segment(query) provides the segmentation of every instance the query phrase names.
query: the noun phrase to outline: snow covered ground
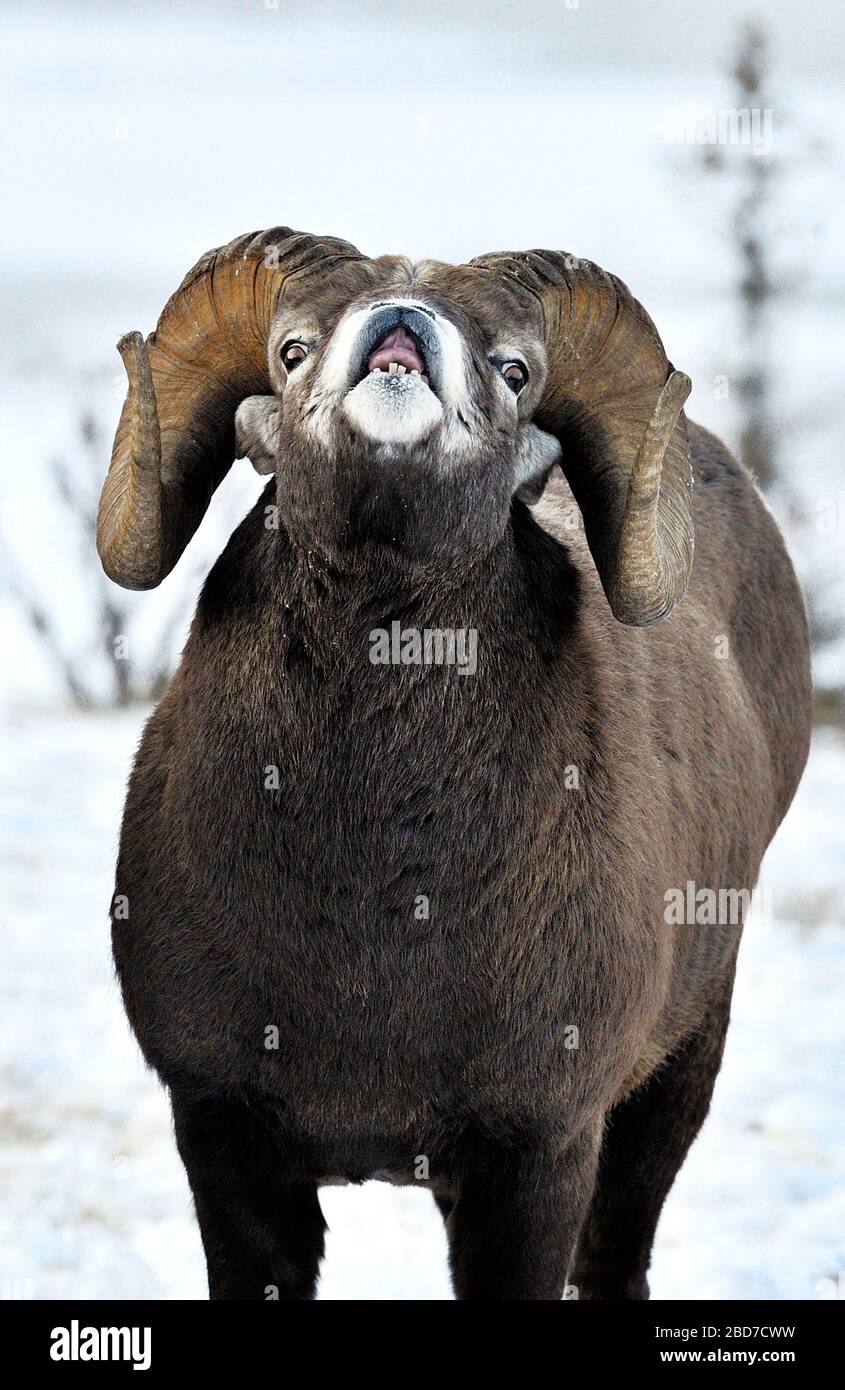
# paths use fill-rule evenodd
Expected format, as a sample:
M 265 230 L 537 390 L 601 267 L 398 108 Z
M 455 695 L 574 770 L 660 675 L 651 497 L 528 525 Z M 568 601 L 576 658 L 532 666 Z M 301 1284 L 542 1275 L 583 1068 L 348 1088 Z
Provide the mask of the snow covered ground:
M 0 1276 L 36 1298 L 203 1298 L 204 1266 L 185 1177 L 175 1151 L 164 1093 L 143 1066 L 125 1023 L 109 957 L 106 915 L 123 790 L 142 715 L 21 715 L 8 720 L 2 744 L 2 967 L 0 996 Z M 712 1111 L 668 1202 L 658 1236 L 652 1284 L 655 1298 L 818 1298 L 845 1269 L 845 1098 L 841 1062 L 845 1046 L 845 823 L 845 740 L 825 731 L 816 738 L 806 779 L 765 863 L 763 910 L 744 938 L 730 1039 Z M 450 1297 L 441 1220 L 428 1193 L 373 1184 L 360 1189 L 325 1189 L 322 1199 L 330 1230 L 320 1296 L 327 1299 L 444 1299 Z

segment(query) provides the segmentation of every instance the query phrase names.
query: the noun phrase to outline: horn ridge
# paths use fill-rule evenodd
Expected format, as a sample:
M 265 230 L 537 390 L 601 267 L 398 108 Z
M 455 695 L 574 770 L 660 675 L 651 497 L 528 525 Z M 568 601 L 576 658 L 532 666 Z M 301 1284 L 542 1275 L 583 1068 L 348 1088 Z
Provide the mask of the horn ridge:
M 583 516 L 588 543 L 612 611 L 624 624 L 647 625 L 667 615 L 686 591 L 693 559 L 692 477 L 683 406 L 690 389 L 690 379 L 671 367 L 652 319 L 623 281 L 591 262 L 562 252 L 534 250 L 519 254 L 501 253 L 482 257 L 470 264 L 516 283 L 536 296 L 541 306 L 549 365 L 543 394 L 534 414 L 539 427 L 559 437 L 563 452 L 563 466 Z
M 126 335 L 119 346 L 130 382 L 98 511 L 98 552 L 109 577 L 128 588 L 153 588 L 170 572 L 198 527 L 214 492 L 235 458 L 234 416 L 238 405 L 248 395 L 269 393 L 272 389 L 267 358 L 268 332 L 286 281 L 312 274 L 324 275 L 345 260 L 367 260 L 349 243 L 332 237 L 318 237 L 282 226 L 245 234 L 203 254 L 167 300 L 155 328 L 145 342 L 138 333 Z

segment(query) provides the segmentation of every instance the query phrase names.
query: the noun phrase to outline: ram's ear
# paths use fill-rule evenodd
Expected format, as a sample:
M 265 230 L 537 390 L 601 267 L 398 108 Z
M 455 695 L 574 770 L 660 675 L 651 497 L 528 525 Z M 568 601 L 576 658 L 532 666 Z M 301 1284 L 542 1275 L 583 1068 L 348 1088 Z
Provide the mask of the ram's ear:
M 278 448 L 279 404 L 275 396 L 250 396 L 242 402 L 235 415 L 236 457 L 248 457 L 259 474 L 269 474 L 275 471 L 275 462 Z
M 517 439 L 516 478 L 515 495 L 526 504 L 532 505 L 538 501 L 544 489 L 552 467 L 561 460 L 561 447 L 559 441 L 552 435 L 541 430 L 530 422 L 520 426 Z

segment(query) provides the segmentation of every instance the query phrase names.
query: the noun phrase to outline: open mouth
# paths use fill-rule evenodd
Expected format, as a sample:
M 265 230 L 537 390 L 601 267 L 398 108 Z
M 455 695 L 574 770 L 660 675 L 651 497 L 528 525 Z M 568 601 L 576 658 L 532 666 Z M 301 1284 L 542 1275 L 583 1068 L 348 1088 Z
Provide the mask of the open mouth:
M 443 380 L 443 350 L 435 313 L 424 305 L 394 303 L 375 304 L 366 314 L 350 355 L 343 409 L 346 416 L 362 433 L 378 443 L 392 445 L 412 445 L 431 434 L 443 421 L 444 409 L 440 394 Z
M 441 352 L 432 312 L 409 306 L 392 306 L 375 307 L 361 333 L 355 355 L 349 390 L 371 376 L 392 386 L 397 378 L 412 378 L 433 391 L 435 395 L 439 394 Z
M 425 375 L 425 365 L 423 357 L 413 337 L 401 323 L 391 331 L 370 355 L 367 361 L 367 372 L 386 371 L 390 374 L 402 374 L 407 373 Z

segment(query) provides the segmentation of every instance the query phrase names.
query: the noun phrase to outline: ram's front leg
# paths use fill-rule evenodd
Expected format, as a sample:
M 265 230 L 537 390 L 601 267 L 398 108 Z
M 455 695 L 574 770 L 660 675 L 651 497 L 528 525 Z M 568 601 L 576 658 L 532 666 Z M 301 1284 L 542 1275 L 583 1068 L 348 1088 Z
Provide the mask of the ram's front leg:
M 293 1173 L 290 1155 L 283 1152 L 270 1117 L 263 1116 L 259 1107 L 225 1101 L 179 1097 L 171 1095 L 177 1144 L 191 1185 L 207 1263 L 209 1295 L 212 1300 L 304 1300 L 314 1298 L 323 1251 L 325 1226 L 315 1184 Z
M 563 1296 L 576 1242 L 593 1191 L 600 1136 L 596 1128 L 552 1149 L 545 1147 L 517 1153 L 489 1148 L 476 1154 L 459 1182 L 456 1199 L 447 1218 L 454 1291 L 458 1300 L 559 1300 Z

